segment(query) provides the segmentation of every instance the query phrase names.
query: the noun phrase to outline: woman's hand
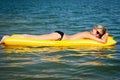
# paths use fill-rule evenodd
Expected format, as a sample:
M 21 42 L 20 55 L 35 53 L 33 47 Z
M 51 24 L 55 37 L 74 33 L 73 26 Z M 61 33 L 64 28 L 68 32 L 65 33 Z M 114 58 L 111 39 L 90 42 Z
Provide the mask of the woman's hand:
M 105 33 L 102 37 L 102 38 L 105 37 L 109 36 L 109 33 Z
M 107 41 L 107 39 L 109 35 L 109 33 L 105 33 L 102 37 L 101 39 L 102 39 L 105 44 Z

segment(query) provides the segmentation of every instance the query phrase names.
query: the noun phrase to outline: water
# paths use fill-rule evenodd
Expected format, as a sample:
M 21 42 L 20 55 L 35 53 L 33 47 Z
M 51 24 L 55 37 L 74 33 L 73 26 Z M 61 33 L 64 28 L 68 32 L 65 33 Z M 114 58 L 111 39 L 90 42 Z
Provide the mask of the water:
M 44 47 L 33 48 L 27 47 L 8 47 L 0 46 L 0 80 L 37 80 L 35 79 L 42 80 L 120 80 L 120 76 L 119 78 L 120 72 L 120 42 L 119 38 L 120 30 L 119 24 L 120 26 L 120 8 L 120 1 L 118 0 L 64 0 L 1 0 L 0 3 L 0 37 L 7 34 L 7 35 L 16 34 L 14 33 L 21 34 L 25 34 L 23 33 L 32 34 L 43 34 L 52 32 L 57 30 L 61 30 L 67 34 L 72 34 L 83 31 L 90 30 L 91 30 L 94 25 L 99 24 L 103 25 L 107 28 L 109 33 L 114 37 L 117 42 L 116 46 L 105 48 L 98 48 L 94 47 L 90 48 L 86 47 L 81 48 L 79 47 Z

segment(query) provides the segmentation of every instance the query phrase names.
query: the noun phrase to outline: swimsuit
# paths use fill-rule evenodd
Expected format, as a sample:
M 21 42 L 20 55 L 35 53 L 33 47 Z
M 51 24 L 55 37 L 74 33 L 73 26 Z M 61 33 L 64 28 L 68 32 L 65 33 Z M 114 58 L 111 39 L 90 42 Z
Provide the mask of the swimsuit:
M 59 40 L 62 40 L 64 35 L 64 33 L 60 31 L 54 31 L 59 34 L 60 34 L 61 38 L 60 36 Z

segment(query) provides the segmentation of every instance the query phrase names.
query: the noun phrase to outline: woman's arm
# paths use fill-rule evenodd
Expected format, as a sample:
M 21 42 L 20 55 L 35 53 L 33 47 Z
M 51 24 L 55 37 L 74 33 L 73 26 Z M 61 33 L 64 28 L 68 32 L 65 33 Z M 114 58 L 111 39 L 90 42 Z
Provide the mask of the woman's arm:
M 106 43 L 109 35 L 108 33 L 105 33 L 102 37 L 101 39 Z
M 107 41 L 108 35 L 110 34 L 106 33 L 101 37 L 103 38 L 98 38 L 91 34 L 87 35 L 87 37 L 93 40 L 95 40 L 99 42 L 106 43 Z

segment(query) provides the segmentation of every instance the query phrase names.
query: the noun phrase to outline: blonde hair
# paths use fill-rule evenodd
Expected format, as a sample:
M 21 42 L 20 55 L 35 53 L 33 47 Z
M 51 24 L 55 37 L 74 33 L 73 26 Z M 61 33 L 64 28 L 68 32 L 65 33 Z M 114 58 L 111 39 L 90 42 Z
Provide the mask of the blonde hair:
M 93 27 L 96 29 L 102 29 L 103 35 L 106 33 L 106 28 L 104 26 L 100 25 L 97 25 Z

